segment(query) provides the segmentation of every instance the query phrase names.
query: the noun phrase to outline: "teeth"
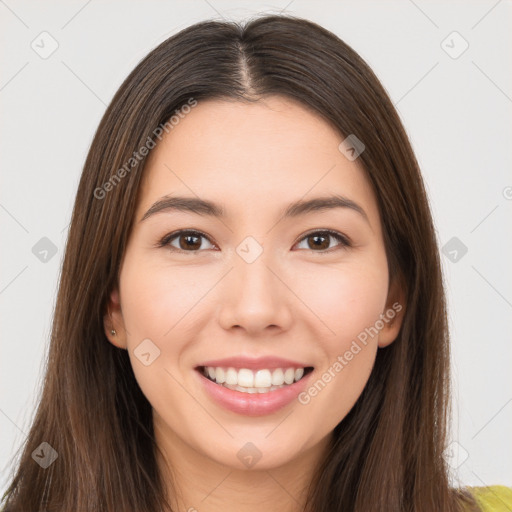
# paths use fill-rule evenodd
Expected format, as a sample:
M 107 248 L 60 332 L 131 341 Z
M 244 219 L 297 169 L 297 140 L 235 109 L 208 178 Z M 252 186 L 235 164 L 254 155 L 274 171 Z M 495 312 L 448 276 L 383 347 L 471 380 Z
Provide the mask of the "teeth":
M 262 393 L 289 385 L 301 379 L 304 374 L 304 368 L 293 368 L 262 369 L 255 371 L 244 368 L 238 370 L 232 367 L 227 368 L 217 367 L 203 367 L 203 374 L 215 382 L 231 389 L 251 393 Z
M 284 384 L 284 374 L 283 370 L 279 368 L 279 369 L 274 370 L 272 373 L 272 385 L 276 385 L 276 386 Z
M 252 388 L 254 385 L 254 374 L 251 370 L 247 369 L 240 369 L 238 372 L 238 385 L 247 388 Z
M 292 384 L 294 381 L 294 376 L 295 372 L 293 368 L 289 368 L 285 371 L 284 376 L 284 380 L 286 384 Z
M 214 374 L 215 374 L 213 378 L 214 379 L 218 382 L 216 383 L 224 383 L 226 380 L 226 376 L 225 372 L 223 368 L 216 368 L 218 369 L 214 370 Z
M 237 385 L 238 383 L 238 376 L 236 370 L 233 368 L 228 368 L 225 375 L 225 383 L 231 385 Z M 212 369 L 214 370 L 214 374 L 212 378 L 212 380 L 216 380 L 216 369 Z

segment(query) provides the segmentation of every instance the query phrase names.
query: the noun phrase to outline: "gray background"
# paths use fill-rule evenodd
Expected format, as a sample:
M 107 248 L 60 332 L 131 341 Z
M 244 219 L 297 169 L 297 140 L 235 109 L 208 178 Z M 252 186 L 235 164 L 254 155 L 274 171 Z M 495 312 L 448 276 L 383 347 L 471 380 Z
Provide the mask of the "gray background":
M 512 484 L 512 394 L 511 377 L 512 288 L 510 219 L 512 210 L 511 97 L 512 6 L 510 1 L 449 2 L 405 1 L 332 1 L 228 2 L 219 0 L 175 1 L 70 1 L 48 2 L 0 0 L 1 100 L 1 159 L 0 218 L 2 237 L 0 286 L 1 330 L 0 387 L 0 491 L 4 491 L 9 475 L 8 461 L 27 433 L 39 392 L 42 367 L 46 353 L 63 248 L 78 180 L 92 137 L 108 102 L 128 73 L 155 46 L 177 31 L 203 19 L 241 19 L 256 13 L 285 11 L 313 20 L 337 34 L 365 58 L 386 87 L 408 131 L 426 180 L 439 238 L 449 302 L 454 384 L 452 443 L 446 450 L 454 485 Z M 48 244 L 46 236 L 55 247 L 56 254 L 41 252 Z M 49 57 L 52 44 L 59 46 Z

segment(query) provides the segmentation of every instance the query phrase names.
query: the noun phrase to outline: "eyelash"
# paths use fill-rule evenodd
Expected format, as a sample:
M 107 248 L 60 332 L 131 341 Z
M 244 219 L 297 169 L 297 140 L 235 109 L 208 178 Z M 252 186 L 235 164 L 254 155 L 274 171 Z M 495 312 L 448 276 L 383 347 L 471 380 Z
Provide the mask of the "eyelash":
M 180 230 L 164 236 L 158 243 L 156 247 L 165 247 L 170 248 L 171 252 L 190 253 L 194 254 L 203 251 L 201 250 L 194 250 L 186 251 L 169 245 L 170 242 L 182 235 L 186 234 L 205 238 L 213 245 L 213 244 L 207 235 L 199 231 L 193 230 Z M 314 235 L 329 235 L 341 243 L 337 247 L 341 249 L 351 247 L 352 245 L 349 238 L 335 231 L 327 229 L 322 230 L 317 230 L 307 233 L 295 243 L 299 243 L 308 238 Z M 330 253 L 337 248 L 336 247 L 318 251 L 311 251 L 321 255 Z

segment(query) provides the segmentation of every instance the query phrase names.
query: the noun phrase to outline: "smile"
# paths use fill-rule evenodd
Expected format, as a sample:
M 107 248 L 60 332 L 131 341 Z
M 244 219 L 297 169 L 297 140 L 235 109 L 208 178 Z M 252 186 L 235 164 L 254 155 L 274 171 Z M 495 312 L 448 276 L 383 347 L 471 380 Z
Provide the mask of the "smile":
M 229 411 L 246 416 L 261 416 L 274 413 L 293 402 L 297 397 L 307 386 L 313 372 L 314 367 L 289 367 L 252 369 L 216 366 L 200 366 L 195 368 L 202 387 L 208 398 L 216 404 Z

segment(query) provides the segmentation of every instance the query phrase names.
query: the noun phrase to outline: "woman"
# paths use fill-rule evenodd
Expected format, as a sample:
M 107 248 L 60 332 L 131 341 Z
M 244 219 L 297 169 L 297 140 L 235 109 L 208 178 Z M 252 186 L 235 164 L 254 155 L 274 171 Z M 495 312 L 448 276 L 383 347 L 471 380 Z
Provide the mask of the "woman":
M 444 295 L 435 233 L 419 168 L 404 130 L 388 96 L 368 65 L 336 36 L 308 20 L 269 15 L 242 25 L 206 21 L 185 29 L 153 50 L 125 80 L 105 113 L 89 151 L 77 193 L 56 306 L 48 364 L 42 397 L 12 484 L 5 495 L 5 511 L 155 511 L 282 510 L 315 512 L 504 510 L 512 504 L 512 488 L 451 489 L 444 453 L 449 406 L 449 354 Z

